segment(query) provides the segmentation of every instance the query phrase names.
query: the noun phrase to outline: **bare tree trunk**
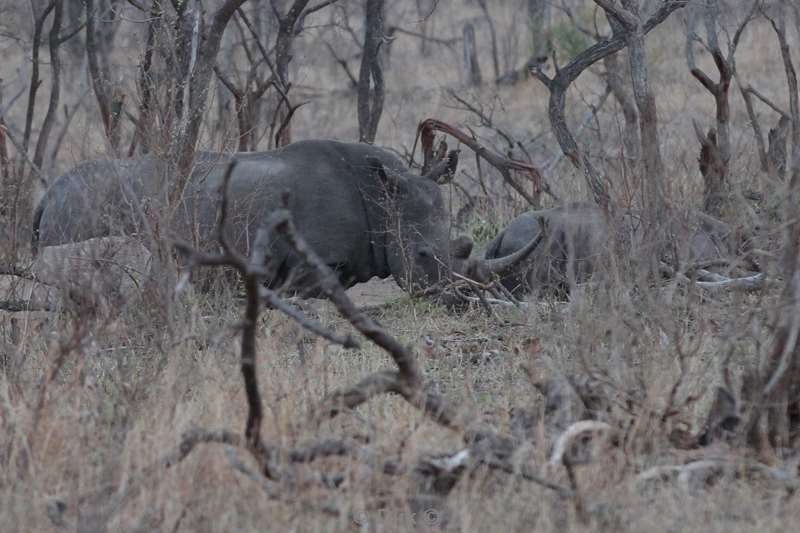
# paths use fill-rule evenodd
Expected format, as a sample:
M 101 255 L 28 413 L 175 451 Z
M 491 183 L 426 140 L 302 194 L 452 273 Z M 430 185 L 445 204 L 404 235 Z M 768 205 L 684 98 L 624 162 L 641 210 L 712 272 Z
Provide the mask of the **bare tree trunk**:
M 694 42 L 701 40 L 694 31 L 696 13 L 690 11 L 687 21 L 686 59 L 691 73 L 714 97 L 716 109 L 716 128 L 704 137 L 699 135 L 702 147 L 700 165 L 705 184 L 704 197 L 704 210 L 714 216 L 721 217 L 728 195 L 728 167 L 731 156 L 731 146 L 729 128 L 730 117 L 729 90 L 731 82 L 735 74 L 735 54 L 743 31 L 756 12 L 758 2 L 754 1 L 729 43 L 726 56 L 721 50 L 718 35 L 718 22 L 720 11 L 718 0 L 705 0 L 699 9 L 705 25 L 706 41 L 706 48 L 710 51 L 719 75 L 719 81 L 715 81 L 696 65 L 694 53 Z
M 199 34 L 201 25 L 201 10 L 196 13 L 197 19 L 191 30 L 192 36 L 184 35 L 184 40 L 192 43 L 189 64 L 186 73 L 184 91 L 176 90 L 179 120 L 171 137 L 175 140 L 170 148 L 169 167 L 170 172 L 166 175 L 174 176 L 175 183 L 170 189 L 168 197 L 169 212 L 173 212 L 182 196 L 190 175 L 207 99 L 214 66 L 224 30 L 233 15 L 247 0 L 227 0 L 213 15 L 209 29 L 201 38 Z M 180 92 L 186 92 L 183 97 Z M 195 8 L 200 9 L 199 3 Z
M 288 98 L 288 93 L 290 88 L 289 71 L 289 65 L 292 58 L 291 51 L 296 33 L 296 28 L 307 5 L 310 0 L 295 0 L 285 15 L 279 18 L 275 49 L 275 73 L 281 95 L 275 107 L 275 115 L 273 119 L 273 125 L 283 125 L 277 133 L 278 138 L 275 143 L 276 146 L 285 146 L 291 142 L 291 128 L 288 119 L 293 111 Z
M 632 96 L 625 83 L 627 69 L 623 69 L 618 60 L 618 54 L 612 54 L 603 59 L 606 70 L 606 82 L 614 97 L 622 109 L 625 124 L 623 132 L 623 140 L 624 156 L 636 165 L 640 157 L 639 119 L 638 112 Z
M 497 40 L 496 30 L 493 18 L 488 8 L 486 0 L 478 0 L 479 5 L 484 14 L 490 31 L 491 49 L 495 82 L 499 81 L 501 76 L 500 72 L 499 55 Z
M 94 0 L 84 0 L 86 11 L 86 50 L 91 80 L 99 108 L 107 138 L 114 153 L 118 154 L 118 143 L 119 137 L 115 130 L 119 123 L 119 118 L 121 114 L 121 107 L 115 117 L 114 111 L 117 106 L 114 104 L 110 81 L 110 75 L 107 69 L 107 65 L 101 64 L 99 46 L 97 40 L 98 33 L 97 22 L 97 9 Z
M 734 73 L 740 89 L 740 93 L 744 101 L 749 121 L 753 130 L 757 145 L 762 172 L 768 172 L 767 150 L 765 144 L 760 124 L 754 108 L 752 94 L 748 91 L 748 87 L 744 86 L 739 78 L 738 74 Z
M 6 131 L 7 127 L 3 116 L 0 114 L 0 223 L 7 225 L 8 221 L 7 216 L 10 210 L 9 196 L 11 181 L 13 177 L 6 138 Z M 0 110 L 4 106 L 3 83 L 2 77 L 0 80 Z
M 549 38 L 548 33 L 550 14 L 550 2 L 547 0 L 527 0 L 528 25 L 531 37 L 531 57 L 538 62 L 545 62 L 548 56 L 548 44 Z
M 249 69 L 242 87 L 237 87 L 233 80 L 217 66 L 214 67 L 214 72 L 221 83 L 230 91 L 234 98 L 239 135 L 238 142 L 238 151 L 243 152 L 255 150 L 258 139 L 256 132 L 256 124 L 259 107 L 259 101 L 273 83 L 275 77 L 262 78 L 259 74 L 259 67 L 262 63 L 264 58 L 268 58 L 268 54 L 255 28 L 243 10 L 238 10 L 239 18 L 235 20 L 242 36 L 242 41 L 239 45 L 244 51 L 249 63 Z M 245 32 L 240 21 L 249 29 L 256 46 L 261 53 L 262 60 L 257 60 L 255 55 L 247 43 Z
M 463 48 L 465 75 L 465 80 L 467 84 L 473 86 L 481 84 L 482 78 L 479 64 L 477 56 L 477 49 L 474 26 L 470 21 L 464 24 L 463 33 Z
M 428 47 L 428 22 L 430 11 L 430 9 L 425 0 L 415 0 L 416 5 L 417 15 L 420 21 L 419 25 L 420 41 L 420 55 L 426 57 L 430 55 L 430 47 Z
M 148 236 L 153 270 L 156 274 L 146 292 L 158 303 L 162 318 L 169 322 L 175 275 L 170 245 L 165 238 L 168 233 L 170 222 L 181 203 L 192 173 L 196 149 L 205 113 L 211 78 L 225 28 L 233 15 L 247 0 L 227 0 L 215 10 L 206 23 L 201 1 L 190 2 L 176 3 L 177 17 L 175 27 L 173 83 L 168 94 L 168 102 L 172 123 L 169 128 L 169 139 L 154 187 L 156 219 L 152 223 Z
M 639 114 L 640 137 L 642 146 L 643 180 L 645 210 L 655 225 L 666 218 L 666 180 L 663 162 L 660 150 L 656 101 L 649 84 L 645 40 L 636 0 L 628 0 L 623 2 L 635 18 L 627 39 L 633 92 Z
M 49 36 L 49 50 L 51 69 L 51 88 L 48 108 L 39 135 L 34 153 L 33 163 L 38 168 L 42 168 L 42 164 L 49 139 L 55 120 L 59 105 L 61 84 L 61 60 L 59 50 L 61 39 L 60 35 L 63 17 L 64 0 L 57 0 L 54 11 L 52 24 Z
M 141 99 L 135 133 L 128 154 L 132 158 L 138 145 L 142 153 L 148 153 L 151 148 L 148 143 L 146 133 L 152 125 L 153 120 L 151 107 L 155 88 L 153 84 L 151 72 L 152 70 L 156 33 L 161 26 L 164 14 L 160 0 L 152 0 L 148 23 L 144 54 L 141 62 L 138 68 L 139 74 L 137 83 Z
M 36 102 L 36 95 L 41 84 L 39 73 L 40 67 L 39 55 L 40 51 L 43 26 L 46 19 L 53 10 L 57 0 L 50 0 L 41 12 L 37 12 L 37 3 L 33 1 L 32 5 L 34 12 L 34 27 L 32 43 L 31 62 L 31 75 L 28 93 L 28 99 L 25 124 L 22 141 L 20 149 L 21 151 L 17 173 L 20 180 L 24 173 L 32 131 Z
M 774 180 L 782 183 L 786 175 L 787 151 L 787 140 L 791 127 L 791 120 L 785 116 L 781 115 L 778 124 L 768 132 L 768 148 L 766 154 L 766 170 L 769 176 Z
M 367 0 L 365 18 L 365 34 L 361 65 L 358 83 L 358 106 L 359 138 L 360 142 L 370 143 L 374 142 L 382 112 L 384 97 L 384 80 L 382 71 L 380 50 L 383 39 L 384 0 Z

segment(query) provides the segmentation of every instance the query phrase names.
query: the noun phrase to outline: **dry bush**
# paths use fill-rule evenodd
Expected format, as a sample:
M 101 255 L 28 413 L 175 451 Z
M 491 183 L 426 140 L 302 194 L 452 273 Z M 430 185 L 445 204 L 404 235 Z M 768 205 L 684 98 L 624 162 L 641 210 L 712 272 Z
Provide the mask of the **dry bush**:
M 309 410 L 338 389 L 387 368 L 391 361 L 383 350 L 364 341 L 329 301 L 302 304 L 307 315 L 341 334 L 354 334 L 362 348 L 348 349 L 322 340 L 276 310 L 265 310 L 255 327 L 264 410 L 261 438 L 286 450 L 327 439 L 345 441 L 368 458 L 326 457 L 300 469 L 286 499 L 269 496 L 280 484 L 261 476 L 253 456 L 235 446 L 199 446 L 181 462 L 165 469 L 160 462 L 180 446 L 182 435 L 198 428 L 226 428 L 239 435 L 249 413 L 239 370 L 241 286 L 224 285 L 204 294 L 190 285 L 177 296 L 168 320 L 155 321 L 154 301 L 139 296 L 98 306 L 69 306 L 57 313 L 36 310 L 23 281 L 0 278 L 0 299 L 20 301 L 29 310 L 0 313 L 0 521 L 8 531 L 83 530 L 378 530 L 439 529 L 445 516 L 413 504 L 418 478 L 385 474 L 375 467 L 389 461 L 408 467 L 467 448 L 464 437 L 478 428 L 510 442 L 512 474 L 479 462 L 467 464 L 447 499 L 449 530 L 670 530 L 782 531 L 799 520 L 797 450 L 759 454 L 737 441 L 721 420 L 710 416 L 718 386 L 737 390 L 775 345 L 775 316 L 786 312 L 776 286 L 755 293 L 710 291 L 678 281 L 651 284 L 623 276 L 626 264 L 615 264 L 604 278 L 579 287 L 568 302 L 547 299 L 485 313 L 477 303 L 459 314 L 401 293 L 391 284 L 371 285 L 375 302 L 365 312 L 413 350 L 424 375 L 467 421 L 458 432 L 442 428 L 398 396 L 381 396 L 319 425 L 309 424 Z M 421 46 L 420 38 L 396 30 L 385 63 L 386 100 L 376 142 L 410 153 L 419 118 L 431 116 L 473 130 L 478 139 L 503 154 L 537 163 L 558 199 L 588 199 L 585 178 L 560 154 L 547 121 L 547 90 L 532 77 L 507 85 L 462 86 L 460 38 L 465 21 L 473 21 L 483 76 L 494 71 L 489 30 L 478 2 L 454 2 L 397 2 L 386 15 L 392 26 L 437 37 Z M 346 2 L 318 15 L 296 39 L 292 67 L 294 103 L 308 101 L 292 118 L 292 137 L 357 139 L 356 96 L 340 63 L 332 60 L 326 42 L 353 71 L 359 49 L 346 25 L 360 36 L 361 4 Z M 703 185 L 692 119 L 713 123 L 714 102 L 686 69 L 682 22 L 672 17 L 648 36 L 649 76 L 657 97 L 668 198 L 677 205 L 701 207 Z M 735 90 L 731 91 L 729 183 L 733 194 L 727 221 L 759 231 L 764 271 L 776 273 L 783 189 L 762 168 L 746 107 Z M 625 123 L 619 102 L 607 96 L 604 76 L 587 71 L 568 94 L 567 119 L 591 160 L 607 169 L 613 195 L 640 206 L 640 175 L 630 172 L 623 152 Z M 106 153 L 105 135 L 76 58 L 64 54 L 64 75 L 72 81 L 61 94 L 69 113 L 59 119 L 54 140 L 65 125 L 63 142 L 44 159 L 48 178 L 82 160 Z M 478 240 L 487 238 L 529 205 L 484 164 L 479 168 L 462 152 L 463 169 L 452 191 L 454 215 L 474 198 L 464 223 Z M 769 22 L 758 18 L 744 33 L 736 56 L 739 79 L 775 102 L 786 102 L 780 54 Z M 30 54 L 28 29 L 7 39 L 28 17 L 11 2 L 0 2 L 4 58 L 0 71 L 5 105 L 30 78 L 13 70 Z M 521 2 L 487 2 L 499 38 L 501 70 L 516 70 L 527 60 Z M 136 26 L 123 19 L 110 57 L 130 110 L 141 104 L 134 65 L 144 37 Z M 219 149 L 238 145 L 239 129 L 225 87 L 213 93 L 200 147 Z M 586 39 L 563 11 L 553 9 L 552 31 L 560 61 Z M 589 428 L 556 464 L 550 464 L 557 439 L 579 418 L 608 424 L 612 431 Z M 233 75 L 245 80 L 248 64 L 231 36 L 221 52 Z M 562 2 L 586 26 L 593 22 L 592 2 Z M 757 115 L 766 130 L 777 124 L 780 115 L 757 100 Z M 24 123 L 22 101 L 8 109 L 7 124 Z M 711 55 L 695 49 L 697 65 L 714 73 Z M 522 475 L 523 471 L 570 491 L 566 496 Z M 788 37 L 794 52 L 799 41 L 790 19 Z M 130 141 L 135 127 L 123 120 L 122 137 Z M 37 96 L 42 106 L 51 93 L 46 81 Z M 6 226 L 0 226 L 0 252 L 9 251 L 4 239 Z M 744 419 L 751 405 L 739 403 L 737 414 Z M 360 304 L 367 288 L 350 290 Z M 269 130 L 269 119 L 260 114 L 260 129 Z

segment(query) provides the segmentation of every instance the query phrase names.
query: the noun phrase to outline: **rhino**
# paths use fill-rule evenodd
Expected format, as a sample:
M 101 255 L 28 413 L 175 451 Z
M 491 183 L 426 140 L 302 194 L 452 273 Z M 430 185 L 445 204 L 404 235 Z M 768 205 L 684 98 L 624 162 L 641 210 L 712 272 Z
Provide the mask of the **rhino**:
M 226 228 L 228 239 L 241 254 L 250 255 L 258 229 L 276 208 L 287 207 L 300 234 L 337 275 L 344 288 L 376 277 L 392 277 L 409 292 L 434 285 L 469 257 L 473 242 L 465 236 L 451 241 L 449 219 L 439 184 L 444 174 L 452 176 L 458 157 L 453 153 L 423 176 L 412 175 L 405 163 L 388 150 L 371 145 L 327 140 L 299 141 L 274 151 L 230 154 L 198 152 L 193 173 L 170 222 L 171 235 L 209 250 L 215 249 L 221 185 L 230 163 L 235 161 L 228 187 L 229 216 Z M 82 163 L 53 181 L 35 210 L 32 249 L 82 241 L 98 237 L 145 234 L 146 229 L 159 231 L 153 213 L 158 200 L 159 162 L 152 156 L 137 159 L 91 161 Z M 284 241 L 276 239 L 268 245 L 267 271 L 273 274 L 264 283 L 301 296 L 315 296 L 317 283 Z M 507 268 L 508 260 L 486 262 L 486 269 Z
M 514 219 L 477 253 L 478 261 L 495 260 L 512 255 L 527 245 L 532 239 L 541 234 L 541 242 L 524 263 L 508 271 L 500 280 L 509 291 L 518 296 L 537 291 L 548 291 L 563 295 L 576 283 L 586 281 L 601 268 L 610 250 L 612 231 L 608 216 L 601 208 L 593 204 L 577 202 L 551 208 L 525 212 Z M 734 233 L 727 224 L 707 214 L 692 210 L 684 210 L 669 219 L 669 228 L 676 244 L 668 261 L 677 267 L 732 258 L 737 251 Z M 645 237 L 640 214 L 629 210 L 621 216 L 619 225 L 613 228 L 623 240 L 640 247 Z

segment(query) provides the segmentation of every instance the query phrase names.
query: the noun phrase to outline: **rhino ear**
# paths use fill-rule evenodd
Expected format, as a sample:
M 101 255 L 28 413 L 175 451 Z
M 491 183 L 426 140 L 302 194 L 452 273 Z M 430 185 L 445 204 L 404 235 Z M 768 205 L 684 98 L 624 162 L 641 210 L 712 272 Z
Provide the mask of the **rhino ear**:
M 473 249 L 473 241 L 469 237 L 461 236 L 451 241 L 451 255 L 456 259 L 468 259 Z
M 372 173 L 374 173 L 388 189 L 393 190 L 399 186 L 403 178 L 390 170 L 387 170 L 382 162 L 378 159 L 374 157 L 368 157 L 367 161 Z
M 445 184 L 451 182 L 457 169 L 459 152 L 458 150 L 453 150 L 448 153 L 446 157 L 442 157 L 438 162 L 434 164 L 428 172 L 423 175 L 424 178 L 432 180 L 439 184 Z

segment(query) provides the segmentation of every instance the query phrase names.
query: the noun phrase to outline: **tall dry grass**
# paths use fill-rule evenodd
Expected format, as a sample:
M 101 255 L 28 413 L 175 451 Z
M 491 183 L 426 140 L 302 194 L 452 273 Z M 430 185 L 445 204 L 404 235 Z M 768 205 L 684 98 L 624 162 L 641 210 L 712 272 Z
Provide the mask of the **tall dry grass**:
M 279 501 L 268 496 L 247 455 L 219 445 L 202 446 L 174 468 L 153 470 L 152 465 L 177 446 L 181 433 L 195 427 L 243 429 L 246 407 L 238 364 L 237 324 L 242 305 L 235 290 L 201 294 L 190 290 L 180 295 L 169 325 L 160 324 L 150 302 L 137 299 L 111 315 L 90 316 L 74 312 L 0 313 L 0 531 L 355 531 L 438 530 L 444 517 L 436 513 L 412 512 L 405 501 L 413 488 L 406 479 L 387 476 L 350 459 L 330 458 L 313 464 Z M 648 292 L 611 276 L 604 282 L 584 287 L 567 302 L 535 301 L 525 310 L 499 310 L 490 318 L 476 308 L 459 315 L 400 293 L 391 282 L 374 286 L 369 297 L 384 305 L 369 312 L 403 342 L 415 347 L 427 377 L 439 383 L 443 394 L 479 424 L 514 435 L 514 412 L 542 413 L 546 405 L 534 383 L 562 375 L 591 374 L 606 381 L 616 400 L 610 418 L 625 429 L 623 440 L 597 453 L 593 463 L 577 467 L 577 484 L 588 508 L 589 524 L 581 523 L 571 503 L 532 483 L 480 467 L 461 480 L 449 499 L 448 530 L 475 531 L 785 531 L 800 520 L 796 469 L 788 482 L 754 476 L 734 465 L 708 482 L 643 482 L 637 477 L 648 468 L 716 457 L 750 460 L 722 444 L 701 452 L 678 451 L 668 442 L 669 431 L 701 425 L 726 357 L 737 372 L 756 364 L 770 344 L 777 294 L 709 294 L 671 284 Z M 308 423 L 308 409 L 329 392 L 390 365 L 385 353 L 365 342 L 359 351 L 341 349 L 312 337 L 277 312 L 266 312 L 259 325 L 259 377 L 265 402 L 264 439 L 290 447 L 328 436 L 356 440 L 374 455 L 413 464 L 419 454 L 458 450 L 460 436 L 439 428 L 398 398 L 381 397 L 316 429 Z M 494 123 L 526 142 L 537 163 L 545 164 L 559 153 L 546 120 L 547 91 L 533 78 L 510 87 L 462 87 L 458 52 L 435 46 L 422 58 L 415 38 L 398 36 L 392 45 L 387 100 L 377 141 L 401 151 L 411 148 L 417 121 L 430 116 L 475 128 L 483 140 L 502 148 L 498 136 L 454 105 L 441 88 L 450 87 L 492 109 Z M 689 74 L 685 66 L 681 23 L 675 16 L 648 38 L 652 84 L 658 98 L 662 140 L 672 202 L 698 206 L 702 184 L 691 120 L 711 124 L 714 103 Z M 322 19 L 299 38 L 292 68 L 298 98 L 309 100 L 293 120 L 295 138 L 356 139 L 355 96 L 321 44 L 326 40 L 352 53 L 351 37 Z M 776 101 L 786 101 L 783 74 L 772 31 L 762 20 L 747 30 L 737 57 L 740 74 Z M 740 98 L 732 91 L 733 187 L 759 189 L 763 186 L 750 129 Z M 51 176 L 83 159 L 106 153 L 93 101 L 86 97 Z M 619 158 L 621 114 L 610 100 L 580 136 L 587 149 L 610 165 Z M 517 65 L 525 59 L 525 30 L 518 2 L 494 2 L 495 23 Z M 503 200 L 494 177 L 498 198 L 479 207 L 465 229 L 483 240 L 525 206 Z M 556 483 L 568 484 L 563 468 L 547 465 L 548 442 L 538 425 L 514 458 Z M 438 36 L 458 36 L 464 21 L 481 15 L 474 1 L 442 1 L 428 21 Z M 25 37 L 1 40 L 1 71 L 7 95 L 25 83 Z M 142 37 L 131 23 L 121 31 L 114 53 L 123 86 L 132 87 Z M 596 73 L 586 72 L 570 93 L 569 117 L 576 125 L 605 89 Z M 582 177 L 563 160 L 547 176 L 557 194 L 567 201 L 588 198 Z M 391 6 L 392 22 L 415 29 L 420 23 L 410 1 Z M 326 302 L 312 304 L 321 321 L 345 332 L 351 328 Z M 689 402 L 666 425 L 655 424 L 679 378 L 676 402 Z M 65 100 L 77 102 L 86 83 L 75 61 Z M 491 73 L 486 24 L 477 22 L 482 72 Z M 16 3 L 3 2 L 0 11 L 24 28 L 25 10 Z M 318 472 L 341 473 L 345 479 L 337 491 L 323 488 Z M 475 165 L 463 155 L 461 182 L 474 191 Z M 235 140 L 234 128 L 224 138 L 203 138 L 205 148 L 231 147 Z M 326 505 L 343 511 L 338 519 L 312 509 Z M 10 111 L 9 124 L 20 124 L 20 103 Z M 619 176 L 610 176 L 617 191 L 625 185 Z M 763 110 L 765 127 L 777 118 Z M 699 56 L 700 64 L 710 70 L 710 57 Z

